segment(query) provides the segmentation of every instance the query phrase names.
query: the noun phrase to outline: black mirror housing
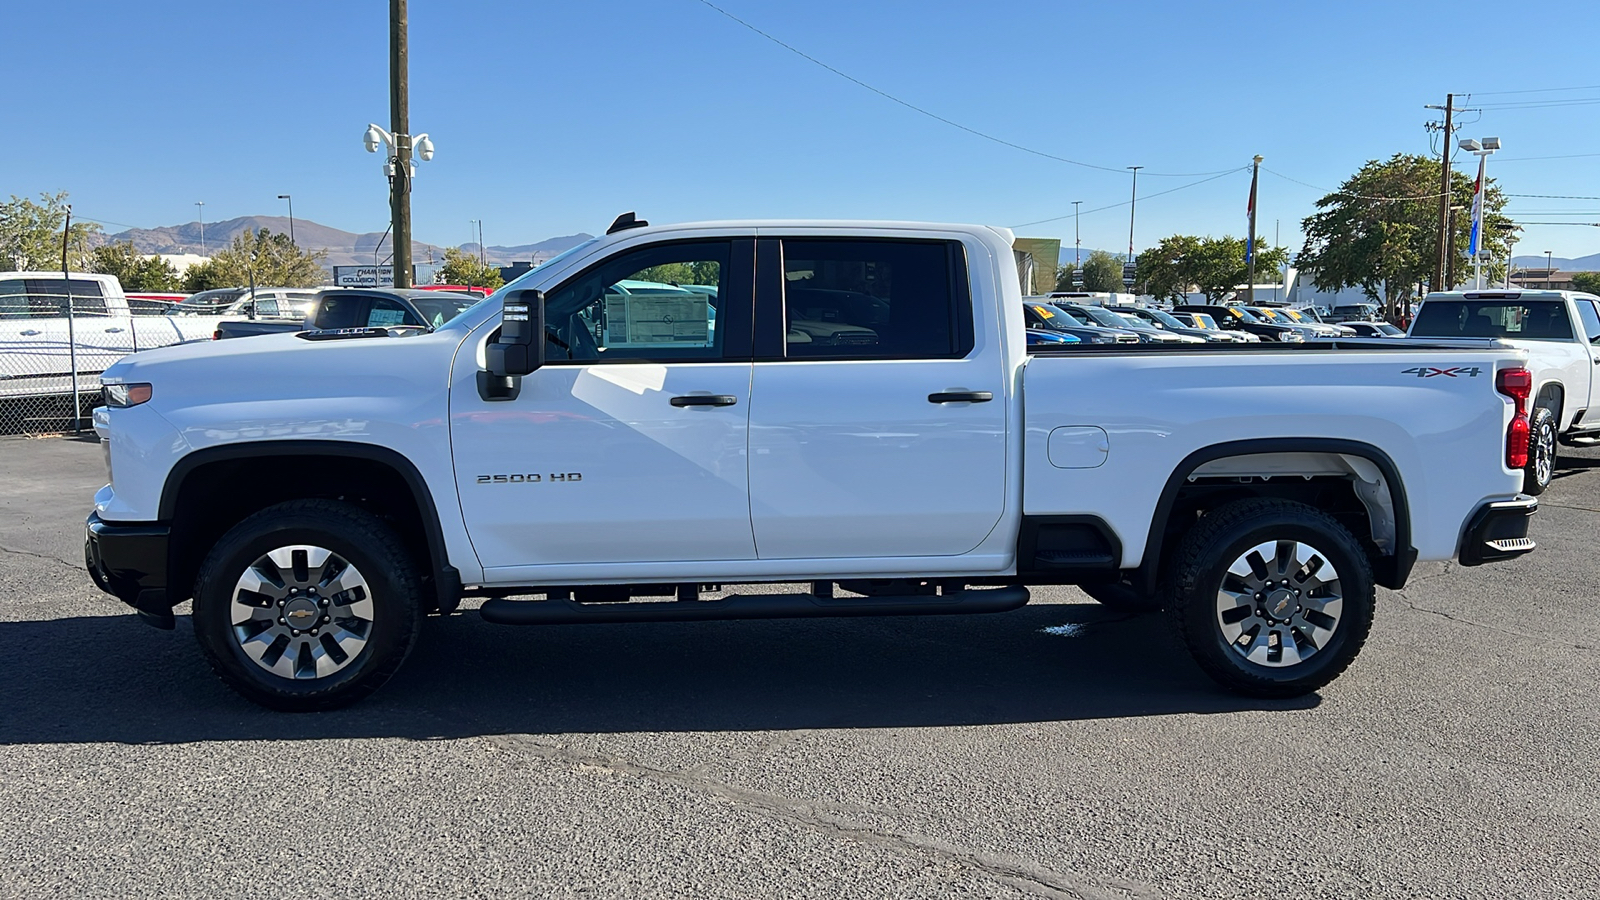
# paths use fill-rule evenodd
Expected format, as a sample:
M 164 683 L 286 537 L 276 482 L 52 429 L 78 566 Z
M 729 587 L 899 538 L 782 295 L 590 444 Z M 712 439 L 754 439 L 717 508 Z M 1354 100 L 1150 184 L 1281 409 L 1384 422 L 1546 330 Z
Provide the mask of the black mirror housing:
M 520 290 L 509 293 L 502 302 L 502 323 L 499 338 L 486 347 L 486 368 L 492 375 L 503 377 L 531 374 L 543 365 L 545 345 L 544 300 L 542 292 L 537 290 Z

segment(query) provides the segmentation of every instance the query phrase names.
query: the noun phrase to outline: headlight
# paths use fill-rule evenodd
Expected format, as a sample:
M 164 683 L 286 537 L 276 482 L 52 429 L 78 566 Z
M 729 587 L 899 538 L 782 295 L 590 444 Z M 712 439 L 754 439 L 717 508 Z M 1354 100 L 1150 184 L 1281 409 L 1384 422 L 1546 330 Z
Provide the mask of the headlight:
M 1091 338 L 1091 343 L 1100 343 L 1109 344 L 1116 343 L 1115 338 L 1102 335 L 1096 335 Z
M 1281 335 L 1281 340 L 1289 342 L 1304 342 L 1305 338 L 1304 335 L 1298 332 L 1288 332 Z
M 150 400 L 153 394 L 152 384 L 147 383 L 112 383 L 104 385 L 104 396 L 107 407 L 124 408 L 140 405 Z

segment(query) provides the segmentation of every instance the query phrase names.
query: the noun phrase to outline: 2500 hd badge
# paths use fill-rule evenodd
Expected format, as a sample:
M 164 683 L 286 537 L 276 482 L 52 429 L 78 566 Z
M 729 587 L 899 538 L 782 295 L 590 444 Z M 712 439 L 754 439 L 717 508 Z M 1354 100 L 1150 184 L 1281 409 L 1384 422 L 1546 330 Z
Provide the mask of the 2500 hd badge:
M 544 481 L 546 477 L 536 473 L 527 474 L 506 474 L 478 475 L 476 480 L 477 484 L 510 484 L 539 483 Z M 549 482 L 560 482 L 569 483 L 582 481 L 582 473 L 552 473 L 547 476 Z

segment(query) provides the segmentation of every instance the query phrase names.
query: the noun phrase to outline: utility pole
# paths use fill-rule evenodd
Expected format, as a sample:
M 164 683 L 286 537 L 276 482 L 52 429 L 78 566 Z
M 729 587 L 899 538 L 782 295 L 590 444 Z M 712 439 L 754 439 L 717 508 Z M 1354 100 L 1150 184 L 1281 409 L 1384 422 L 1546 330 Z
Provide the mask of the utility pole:
M 485 249 L 483 241 L 482 225 L 483 223 L 481 219 L 477 219 L 477 242 L 480 249 L 480 266 L 486 266 L 486 258 Z
M 1256 233 L 1256 207 L 1259 170 L 1263 157 L 1257 154 L 1253 159 L 1252 179 L 1248 207 L 1249 216 L 1247 246 L 1248 278 L 1246 294 L 1247 305 L 1254 306 L 1255 302 L 1254 293 L 1256 259 L 1255 251 Z
M 412 287 L 411 256 L 410 182 L 412 171 L 412 139 L 409 133 L 408 102 L 407 0 L 390 0 L 390 70 L 391 92 L 391 130 L 395 143 L 396 160 L 391 192 L 392 210 L 394 285 L 397 289 Z
M 1449 93 L 1443 109 L 1445 118 L 1442 140 L 1442 152 L 1440 212 L 1438 234 L 1438 248 L 1433 290 L 1449 290 L 1453 285 L 1448 279 L 1453 268 L 1449 261 L 1453 255 L 1451 244 L 1453 237 L 1450 233 L 1451 169 L 1450 155 L 1453 138 L 1453 93 Z
M 1144 166 L 1128 166 L 1132 173 L 1132 193 L 1130 203 L 1130 235 L 1128 253 L 1124 269 L 1124 282 L 1128 285 L 1128 267 L 1134 265 L 1134 231 L 1137 191 L 1137 171 Z
M 205 257 L 205 237 L 204 230 L 203 209 L 204 201 L 198 201 L 194 204 L 197 206 L 199 221 L 200 235 L 201 255 Z

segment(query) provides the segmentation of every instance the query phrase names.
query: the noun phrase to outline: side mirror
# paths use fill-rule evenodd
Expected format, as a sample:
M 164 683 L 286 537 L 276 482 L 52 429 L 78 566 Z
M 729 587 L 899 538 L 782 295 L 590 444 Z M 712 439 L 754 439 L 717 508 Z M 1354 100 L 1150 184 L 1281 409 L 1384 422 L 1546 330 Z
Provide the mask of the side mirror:
M 479 374 L 479 394 L 486 400 L 512 400 L 519 394 L 521 376 L 531 374 L 543 365 L 545 348 L 544 297 L 539 290 L 520 290 L 509 293 L 502 301 L 502 322 L 499 338 L 486 347 L 486 371 Z
M 542 292 L 535 290 L 521 290 L 510 293 L 504 300 L 501 331 L 498 339 L 486 348 L 487 369 L 493 374 L 502 377 L 529 375 L 543 365 L 545 344 L 544 299 Z

